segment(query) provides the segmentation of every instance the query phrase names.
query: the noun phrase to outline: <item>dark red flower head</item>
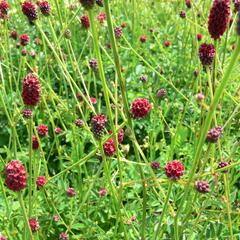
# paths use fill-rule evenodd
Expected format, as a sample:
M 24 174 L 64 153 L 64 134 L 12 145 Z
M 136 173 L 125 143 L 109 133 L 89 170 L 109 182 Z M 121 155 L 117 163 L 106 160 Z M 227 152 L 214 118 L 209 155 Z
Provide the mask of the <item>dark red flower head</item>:
M 92 131 L 96 139 L 100 139 L 102 136 L 104 132 L 105 126 L 106 128 L 107 118 L 102 114 L 100 114 L 95 116 L 91 119 Z
M 104 143 L 103 147 L 105 155 L 109 157 L 114 155 L 116 151 L 115 143 L 114 142 L 113 138 L 109 138 L 111 139 L 108 139 L 106 143 Z
M 227 28 L 230 17 L 230 0 L 214 0 L 210 13 L 208 20 L 208 30 L 212 38 L 216 40 L 217 39 L 218 39 L 223 35 Z
M 8 188 L 13 191 L 18 192 L 26 187 L 27 177 L 26 173 L 25 168 L 21 162 L 22 161 L 16 160 L 12 160 L 12 161 L 8 163 L 5 169 L 5 174 L 6 178 L 5 179 L 5 183 Z
M 93 8 L 95 3 L 95 0 L 80 0 L 80 2 L 85 9 L 88 10 Z
M 86 15 L 82 15 L 84 16 L 80 16 L 82 17 L 80 18 L 82 26 L 86 29 L 88 29 L 90 26 L 90 21 L 88 16 Z
M 32 232 L 36 232 L 40 227 L 38 220 L 36 218 L 32 218 L 30 219 L 29 220 L 29 224 L 32 231 Z
M 48 126 L 43 124 L 40 124 L 37 128 L 38 135 L 42 137 L 46 136 L 48 133 Z
M 118 143 L 121 144 L 123 140 L 124 136 L 124 129 L 121 128 L 118 133 Z M 112 130 L 109 130 L 109 134 L 112 134 Z
M 99 22 L 100 23 L 104 23 L 104 22 L 106 19 L 106 14 L 104 12 L 100 12 L 97 17 L 97 19 Z
M 46 183 L 46 177 L 44 176 L 38 176 L 36 182 L 36 184 L 38 188 L 42 188 Z
M 143 98 L 139 98 L 135 100 L 134 100 L 131 106 L 131 111 L 132 117 L 136 119 L 141 118 L 143 118 L 147 116 L 151 108 L 151 106 L 148 100 Z
M 158 161 L 155 161 L 151 162 L 151 165 L 152 169 L 156 170 L 160 168 L 160 163 Z
M 101 190 L 100 188 L 98 192 L 100 197 L 103 197 L 107 195 L 107 189 L 105 188 L 101 188 Z
M 29 37 L 28 34 L 21 34 L 19 38 L 20 39 L 20 43 L 23 47 L 24 46 L 28 45 L 29 41 Z
M 202 40 L 202 34 L 198 33 L 197 36 L 197 40 L 200 41 Z
M 103 0 L 96 0 L 96 4 L 101 7 L 103 7 Z
M 118 26 L 114 28 L 114 31 L 116 38 L 121 38 L 123 32 L 122 27 Z
M 37 138 L 34 134 L 32 137 L 32 148 L 33 150 L 37 150 L 39 147 L 39 143 Z
M 32 113 L 31 109 L 24 109 L 22 115 L 23 113 L 23 117 L 27 119 L 31 118 L 32 117 Z
M 191 0 L 186 0 L 185 2 L 187 7 L 190 8 L 191 8 Z
M 9 5 L 6 0 L 2 0 L 1 2 L 0 0 L 0 11 L 3 15 L 7 15 L 8 14 L 9 6 Z
M 61 234 L 60 232 L 59 239 L 60 240 L 69 240 L 68 234 L 64 232 L 62 232 Z
M 54 130 L 55 134 L 59 135 L 62 131 L 62 129 L 60 127 L 56 127 Z
M 172 43 L 168 40 L 166 40 L 164 44 L 166 46 L 164 47 L 169 47 L 171 44 Z
M 11 30 L 10 37 L 15 40 L 16 40 L 18 36 L 18 35 L 17 31 L 13 30 L 12 32 Z
M 213 60 L 215 56 L 215 49 L 213 44 L 210 44 L 205 43 L 201 44 L 201 45 L 199 49 L 199 57 L 201 62 L 203 66 L 208 66 L 212 65 Z
M 141 37 L 140 35 L 140 41 L 141 43 L 145 43 L 147 40 L 147 36 L 146 35 L 142 35 Z
M 201 193 L 206 193 L 210 191 L 209 185 L 207 181 L 196 181 L 195 184 L 196 190 Z
M 31 1 L 26 0 L 26 2 L 25 0 L 22 4 L 22 11 L 25 16 L 27 16 L 28 20 L 31 22 L 35 21 L 36 19 L 37 21 L 38 15 L 37 10 L 35 4 Z
M 40 2 L 38 6 L 39 6 L 41 13 L 46 16 L 49 16 L 51 11 L 51 7 L 48 1 L 42 1 L 44 2 Z
M 181 178 L 180 177 L 184 174 L 184 166 L 181 162 L 177 160 L 173 160 L 173 161 L 167 163 L 167 164 L 164 169 L 165 169 L 165 174 L 166 172 L 167 177 L 173 180 L 177 180 Z
M 39 103 L 40 97 L 40 82 L 38 78 L 35 74 L 31 73 L 29 73 L 25 78 L 23 81 L 22 98 L 25 105 L 34 106 L 35 106 Z
M 76 192 L 74 188 L 70 187 L 66 190 L 66 193 L 69 198 L 70 197 L 74 197 L 76 194 Z
M 220 126 L 216 126 L 218 127 L 213 128 L 208 131 L 207 137 L 207 141 L 211 143 L 216 143 L 221 136 L 223 132 L 223 128 Z

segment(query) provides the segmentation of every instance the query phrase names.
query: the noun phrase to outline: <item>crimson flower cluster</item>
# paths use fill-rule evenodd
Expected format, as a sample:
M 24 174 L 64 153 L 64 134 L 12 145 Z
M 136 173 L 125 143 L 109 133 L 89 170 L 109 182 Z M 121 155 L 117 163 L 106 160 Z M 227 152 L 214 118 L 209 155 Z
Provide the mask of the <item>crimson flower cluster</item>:
M 167 177 L 173 180 L 177 180 L 181 178 L 180 177 L 184 174 L 184 169 L 185 169 L 183 164 L 179 161 L 178 160 L 174 160 L 172 161 L 167 163 L 167 164 L 164 169 L 165 169 L 165 174 L 166 172 Z
M 202 43 L 199 49 L 199 57 L 201 62 L 203 66 L 211 66 L 216 53 L 215 50 L 214 45 L 212 44 L 203 43 L 203 45 Z
M 207 141 L 211 143 L 216 143 L 219 139 L 221 136 L 223 132 L 223 128 L 220 126 L 216 126 L 218 127 L 215 127 L 209 130 L 207 136 Z
M 30 1 L 27 0 L 22 3 L 22 11 L 24 15 L 28 18 L 29 22 L 33 22 L 38 19 L 38 14 L 35 4 L 31 1 Z
M 85 29 L 88 29 L 90 26 L 90 21 L 88 16 L 86 15 L 82 15 L 84 16 L 81 16 L 80 20 L 82 25 Z
M 36 218 L 32 218 L 30 219 L 29 220 L 29 225 L 32 231 L 33 232 L 39 231 L 38 230 L 40 227 L 38 220 Z
M 106 128 L 107 119 L 103 114 L 99 114 L 95 116 L 91 119 L 91 121 L 92 131 L 94 135 L 94 136 L 96 139 L 100 139 L 102 136 L 104 132 L 105 126 Z
M 151 107 L 151 106 L 148 100 L 143 98 L 137 98 L 136 101 L 135 99 L 131 105 L 131 112 L 132 116 L 134 119 L 138 119 L 146 117 L 150 111 Z

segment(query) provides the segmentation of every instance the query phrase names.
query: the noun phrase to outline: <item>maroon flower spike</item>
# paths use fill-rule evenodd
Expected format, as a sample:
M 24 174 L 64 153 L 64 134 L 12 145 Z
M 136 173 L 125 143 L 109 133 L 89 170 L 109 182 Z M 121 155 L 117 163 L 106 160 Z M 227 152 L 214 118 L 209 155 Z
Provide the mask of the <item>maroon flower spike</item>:
M 16 160 L 12 160 L 12 161 L 8 163 L 5 169 L 5 174 L 6 178 L 5 179 L 5 183 L 8 188 L 13 191 L 18 192 L 26 187 L 27 177 L 26 173 L 25 168 L 21 162 L 22 161 Z
M 174 160 L 168 163 L 167 164 L 164 169 L 165 169 L 165 174 L 166 172 L 167 177 L 173 180 L 177 180 L 181 178 L 180 177 L 184 174 L 184 166 L 181 162 L 177 160 Z
M 108 139 L 106 143 L 104 143 L 103 147 L 105 155 L 108 157 L 113 156 L 115 154 L 116 150 L 115 144 L 113 138 L 109 138 L 111 139 Z
M 23 85 L 22 96 L 23 101 L 25 105 L 34 106 L 35 106 L 39 103 L 40 97 L 40 82 L 38 78 L 35 74 L 31 73 L 29 73 L 25 78 L 23 81 Z
M 114 28 L 114 31 L 116 38 L 121 38 L 123 31 L 122 32 L 122 27 L 117 26 L 117 27 Z
M 80 16 L 82 17 L 80 18 L 82 26 L 86 29 L 88 29 L 90 26 L 90 21 L 88 16 L 86 15 L 82 15 L 84 16 Z
M 166 40 L 164 44 L 166 46 L 164 47 L 169 47 L 171 44 L 172 43 L 168 40 Z
M 206 193 L 210 191 L 208 182 L 206 181 L 196 181 L 195 186 L 197 191 L 201 193 Z
M 37 20 L 38 16 L 37 10 L 35 4 L 31 1 L 27 1 L 27 0 L 23 2 L 22 5 L 22 11 L 25 16 L 27 16 L 27 17 L 29 21 L 29 22 L 33 22 L 33 21 Z
M 48 126 L 43 124 L 40 124 L 37 128 L 38 135 L 41 137 L 43 137 L 47 135 L 48 133 Z
M 59 127 L 55 128 L 54 132 L 55 130 L 55 134 L 59 135 L 62 131 L 63 130 Z
M 91 97 L 90 100 L 93 105 L 95 105 L 97 103 L 97 99 L 93 97 Z
M 88 10 L 93 8 L 95 3 L 95 0 L 80 0 L 80 2 L 85 9 Z
M 69 240 L 68 234 L 64 232 L 62 232 L 61 234 L 60 232 L 59 239 L 60 240 Z
M 159 89 L 157 93 L 157 97 L 160 99 L 163 99 L 165 96 L 166 98 L 167 92 L 164 88 L 160 88 L 162 89 Z
M 0 0 L 0 11 L 3 15 L 7 15 L 8 14 L 9 6 L 6 0 L 2 0 L 1 2 Z
M 210 13 L 208 20 L 208 30 L 211 36 L 214 40 L 218 39 L 223 35 L 227 28 L 230 17 L 230 0 L 214 0 Z
M 220 126 L 216 126 L 218 127 L 212 128 L 212 129 L 208 131 L 207 137 L 207 141 L 211 143 L 216 143 L 219 139 L 221 136 L 223 132 L 223 128 Z
M 42 1 L 44 2 L 40 2 L 38 6 L 39 6 L 40 10 L 43 15 L 48 16 L 50 15 L 51 9 L 50 5 L 48 1 Z
M 146 35 L 142 35 L 141 37 L 140 35 L 140 41 L 141 43 L 145 43 L 147 40 L 147 36 Z
M 100 12 L 97 17 L 97 20 L 100 21 L 98 22 L 102 24 L 102 22 L 103 24 L 106 19 L 106 14 L 104 12 Z
M 74 197 L 76 194 L 76 192 L 74 188 L 69 187 L 66 191 L 67 196 L 70 197 Z
M 212 65 L 213 60 L 215 56 L 215 49 L 213 44 L 210 44 L 205 43 L 201 44 L 201 45 L 199 49 L 199 57 L 201 62 L 203 66 L 208 66 Z
M 91 119 L 92 133 L 93 131 L 94 136 L 96 139 L 100 139 L 102 136 L 104 132 L 105 126 L 106 128 L 107 118 L 102 114 L 100 114 L 95 116 Z
M 21 34 L 19 38 L 20 39 L 20 43 L 23 47 L 24 46 L 28 45 L 29 41 L 29 37 L 28 34 Z
M 191 8 L 191 0 L 186 0 L 185 2 L 187 7 L 190 8 Z
M 102 197 L 103 197 L 107 195 L 107 189 L 105 188 L 101 188 L 98 193 L 99 193 L 99 196 Z
M 32 231 L 33 232 L 39 231 L 38 230 L 40 227 L 38 220 L 36 218 L 32 218 L 30 219 L 29 220 L 29 224 Z
M 151 164 L 152 169 L 156 170 L 160 168 L 160 163 L 157 161 L 153 161 Z
M 25 109 L 23 112 L 23 117 L 27 119 L 31 118 L 32 116 L 32 111 L 29 109 Z
M 11 30 L 10 37 L 15 40 L 16 40 L 18 36 L 18 35 L 17 31 L 13 30 L 12 32 Z
M 32 148 L 33 150 L 37 150 L 39 147 L 39 143 L 37 138 L 34 134 L 32 137 Z
M 143 98 L 139 98 L 135 100 L 134 101 L 131 106 L 131 113 L 133 118 L 136 119 L 143 118 L 147 116 L 151 108 L 151 106 L 148 100 Z
M 46 177 L 44 176 L 38 176 L 36 182 L 36 184 L 39 190 L 41 188 L 46 184 Z

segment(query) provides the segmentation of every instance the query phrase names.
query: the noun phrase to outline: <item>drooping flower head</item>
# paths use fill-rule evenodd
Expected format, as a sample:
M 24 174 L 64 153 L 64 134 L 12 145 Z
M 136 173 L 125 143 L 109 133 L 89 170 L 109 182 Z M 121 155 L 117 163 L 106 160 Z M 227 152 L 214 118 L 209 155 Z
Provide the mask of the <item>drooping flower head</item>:
M 214 0 L 210 13 L 208 20 L 208 30 L 211 36 L 214 40 L 218 39 L 223 35 L 227 28 L 230 17 L 230 0 Z

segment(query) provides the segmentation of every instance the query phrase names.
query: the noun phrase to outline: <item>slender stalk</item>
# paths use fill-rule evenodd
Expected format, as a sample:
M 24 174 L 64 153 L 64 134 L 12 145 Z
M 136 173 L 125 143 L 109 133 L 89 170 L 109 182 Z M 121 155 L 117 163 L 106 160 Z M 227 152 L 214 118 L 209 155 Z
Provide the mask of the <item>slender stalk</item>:
M 33 173 L 32 175 L 33 171 L 32 154 L 32 116 L 29 120 L 29 217 L 31 217 L 32 213 L 32 189 Z

